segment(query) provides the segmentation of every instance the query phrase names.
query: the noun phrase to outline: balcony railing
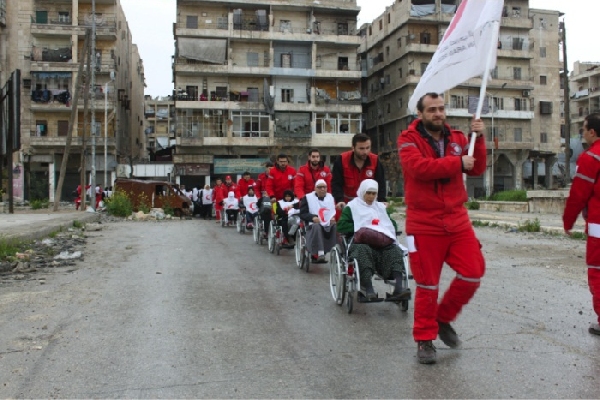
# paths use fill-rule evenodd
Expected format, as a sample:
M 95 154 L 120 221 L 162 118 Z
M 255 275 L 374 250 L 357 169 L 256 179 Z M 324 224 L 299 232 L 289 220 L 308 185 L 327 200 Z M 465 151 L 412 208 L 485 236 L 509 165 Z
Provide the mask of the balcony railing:
M 47 45 L 46 47 L 36 46 L 32 46 L 31 56 L 31 60 L 35 62 L 70 62 L 72 59 L 72 51 L 71 47 L 64 44 L 58 44 L 56 45 Z
M 115 14 L 105 14 L 99 15 L 97 14 L 95 18 L 96 26 L 97 29 L 104 29 L 102 28 L 115 29 L 116 27 L 116 18 Z M 80 26 L 87 27 L 91 27 L 94 21 L 94 16 L 90 14 L 80 14 L 78 24 Z
M 185 21 L 180 21 L 175 24 L 176 29 L 211 30 L 234 30 L 249 31 L 268 32 L 286 34 L 306 34 L 321 35 L 344 36 L 357 36 L 358 30 L 354 28 L 341 27 L 325 25 L 311 27 L 305 24 L 295 24 L 274 26 L 270 28 L 268 25 L 260 24 L 257 19 L 247 19 L 240 23 L 229 23 L 227 17 L 218 17 L 216 21 L 208 20 L 209 22 L 198 20 L 197 23 L 188 23 Z
M 49 12 L 44 16 L 39 14 L 31 16 L 31 23 L 39 25 L 39 27 L 54 25 L 68 26 L 72 24 L 72 19 L 70 15 L 65 15 L 58 12 Z

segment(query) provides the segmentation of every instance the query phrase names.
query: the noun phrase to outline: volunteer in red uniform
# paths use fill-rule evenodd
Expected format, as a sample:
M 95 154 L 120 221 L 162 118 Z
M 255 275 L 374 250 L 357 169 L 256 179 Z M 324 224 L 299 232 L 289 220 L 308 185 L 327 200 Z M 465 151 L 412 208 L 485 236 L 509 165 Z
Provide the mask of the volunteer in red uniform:
M 255 193 L 259 199 L 260 198 L 261 198 L 263 194 L 266 190 L 266 184 L 271 168 L 275 165 L 271 162 L 269 161 L 265 163 L 265 170 L 263 173 L 259 174 L 255 183 Z
M 225 186 L 220 178 L 218 178 L 212 192 L 213 201 L 215 209 L 216 223 L 220 223 L 221 216 L 221 212 L 223 212 L 223 202 L 227 195 L 228 191 L 226 186 Z
M 463 172 L 471 176 L 481 175 L 486 170 L 486 153 L 483 121 L 472 120 L 470 130 L 477 133 L 474 155 L 468 156 L 468 139 L 462 132 L 451 129 L 445 122 L 446 117 L 443 98 L 435 93 L 427 93 L 417 103 L 418 117 L 398 138 L 397 145 L 404 178 L 406 210 L 406 230 L 411 269 L 416 285 L 413 336 L 418 345 L 417 357 L 420 363 L 431 364 L 436 362 L 435 347 L 432 342 L 438 335 L 445 344 L 452 348 L 460 346 L 460 340 L 450 324 L 473 296 L 478 288 L 485 269 L 485 262 L 464 203 L 469 199 L 463 181 Z M 456 275 L 438 306 L 439 281 L 444 261 L 455 271 Z
M 244 172 L 242 176 L 239 180 L 237 185 L 239 197 L 239 200 L 248 194 L 248 189 L 255 186 L 255 181 L 251 178 L 251 174 L 248 172 Z
M 296 174 L 296 169 L 288 165 L 288 156 L 284 154 L 277 155 L 277 165 L 270 170 L 270 175 L 266 185 L 266 189 L 268 196 L 277 200 L 283 199 L 284 190 L 289 190 L 293 192 L 294 188 L 294 178 Z
M 588 150 L 580 155 L 577 161 L 577 167 L 568 198 L 566 202 L 563 218 L 564 230 L 569 235 L 578 216 L 581 211 L 586 223 L 587 242 L 586 251 L 586 263 L 588 267 L 588 283 L 592 297 L 593 308 L 596 314 L 597 321 L 589 326 L 589 333 L 600 336 L 600 196 L 600 139 L 600 113 L 594 113 L 584 118 L 583 129 L 583 138 L 589 146 Z
M 379 161 L 377 155 L 371 153 L 371 139 L 366 134 L 358 133 L 353 136 L 352 141 L 352 150 L 342 153 L 334 162 L 333 167 L 331 185 L 332 194 L 336 202 L 336 206 L 339 210 L 348 202 L 357 196 L 357 191 L 362 181 L 366 179 L 372 179 L 377 181 L 380 189 L 378 194 L 377 201 L 382 202 L 386 201 L 385 189 L 386 187 L 385 174 L 383 166 Z
M 308 155 L 308 162 L 300 167 L 296 175 L 294 182 L 294 193 L 298 199 L 302 198 L 308 193 L 312 193 L 314 190 L 316 182 L 320 179 L 324 180 L 330 193 L 331 189 L 331 177 L 332 177 L 330 169 L 321 162 L 320 153 L 318 149 L 314 148 L 309 150 Z
M 233 181 L 230 175 L 225 176 L 224 186 L 227 188 L 224 197 L 227 198 L 228 196 L 228 192 L 233 191 L 234 193 L 234 197 L 239 199 L 239 189 L 238 185 L 234 182 Z

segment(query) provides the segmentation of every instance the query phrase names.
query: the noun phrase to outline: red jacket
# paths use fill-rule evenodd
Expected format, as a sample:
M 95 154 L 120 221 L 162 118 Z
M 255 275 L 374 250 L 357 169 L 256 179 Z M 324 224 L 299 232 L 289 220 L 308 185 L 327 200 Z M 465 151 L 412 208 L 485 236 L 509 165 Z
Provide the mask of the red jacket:
M 255 193 L 257 197 L 258 198 L 262 197 L 262 191 L 266 191 L 266 184 L 269 175 L 263 172 L 264 173 L 259 174 L 256 181 L 255 182 Z
M 220 206 L 222 201 L 227 197 L 228 192 L 225 185 L 221 184 L 220 186 L 216 185 L 214 186 L 213 191 L 213 200 L 214 204 L 218 207 Z
M 452 130 L 446 125 L 444 131 L 444 156 L 440 157 L 431 137 L 422 126 L 421 120 L 417 119 L 398 137 L 397 145 L 404 178 L 406 213 L 406 233 L 410 235 L 419 234 L 441 235 L 450 232 L 457 232 L 473 228 L 464 204 L 468 199 L 463 180 L 462 156 L 467 154 L 469 143 L 465 135 L 460 131 Z M 486 171 L 486 154 L 485 139 L 480 137 L 476 139 L 474 153 L 475 163 L 474 168 L 466 173 L 471 176 L 478 176 Z
M 329 167 L 319 165 L 315 170 L 311 166 L 309 161 L 307 164 L 301 166 L 298 171 L 294 180 L 294 193 L 298 199 L 315 190 L 315 184 L 317 180 L 321 179 L 325 180 L 327 187 L 327 191 L 331 194 L 331 180 L 332 176 Z
M 224 196 L 225 198 L 228 197 L 228 193 L 229 191 L 233 191 L 234 192 L 234 196 L 239 199 L 239 188 L 237 184 L 233 182 L 230 183 L 232 184 L 226 185 L 228 184 L 224 182 L 223 184 L 224 190 Z
M 255 188 L 256 185 L 254 180 L 250 178 L 247 182 L 244 178 L 241 178 L 238 182 L 237 186 L 238 188 L 238 192 L 239 196 L 235 196 L 239 199 L 240 199 L 248 193 L 248 188 L 251 187 Z
M 584 217 L 586 221 L 586 230 L 591 237 L 598 237 L 595 233 L 595 227 L 597 223 L 600 230 L 600 179 L 598 179 L 600 172 L 600 139 L 592 144 L 588 150 L 580 155 L 577 161 L 577 167 L 568 198 L 566 202 L 563 218 L 564 230 L 571 230 L 580 212 L 584 211 Z M 600 263 L 600 260 L 592 260 L 593 263 Z M 590 233 L 590 224 L 594 229 Z
M 296 174 L 296 169 L 288 165 L 283 172 L 278 166 L 271 168 L 270 173 L 269 179 L 267 179 L 266 188 L 267 193 L 270 197 L 274 197 L 278 200 L 281 200 L 283 197 L 283 192 L 286 190 L 294 190 L 294 178 Z
M 377 200 L 381 202 L 386 202 L 386 185 L 384 169 L 382 164 L 378 162 L 378 155 L 370 153 L 361 170 L 355 164 L 352 150 L 340 154 L 342 155 L 336 158 L 333 169 L 332 180 L 332 194 L 336 202 L 347 202 L 355 198 L 361 182 L 366 179 L 373 179 L 377 181 L 379 185 L 379 190 Z

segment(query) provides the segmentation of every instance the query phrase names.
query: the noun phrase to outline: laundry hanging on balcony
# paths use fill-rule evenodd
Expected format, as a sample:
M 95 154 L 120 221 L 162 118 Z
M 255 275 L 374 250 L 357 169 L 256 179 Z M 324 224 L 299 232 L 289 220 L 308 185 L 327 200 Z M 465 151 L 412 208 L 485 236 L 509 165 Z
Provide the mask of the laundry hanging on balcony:
M 178 56 L 184 58 L 206 62 L 216 64 L 223 64 L 226 62 L 227 46 L 227 41 L 224 39 L 212 39 L 178 38 Z

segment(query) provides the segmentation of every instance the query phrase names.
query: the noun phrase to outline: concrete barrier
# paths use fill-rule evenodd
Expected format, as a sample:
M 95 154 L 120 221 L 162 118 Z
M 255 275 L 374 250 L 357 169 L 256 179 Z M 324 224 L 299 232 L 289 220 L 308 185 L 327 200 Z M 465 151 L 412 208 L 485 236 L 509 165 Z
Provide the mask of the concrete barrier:
M 518 202 L 496 201 L 477 201 L 480 207 L 479 209 L 483 211 L 507 212 L 518 213 L 525 213 L 529 212 L 529 204 L 526 202 Z
M 529 206 L 529 213 L 539 213 L 562 214 L 569 194 L 569 191 L 565 189 L 561 189 L 557 190 L 543 190 L 527 191 L 527 195 Z

